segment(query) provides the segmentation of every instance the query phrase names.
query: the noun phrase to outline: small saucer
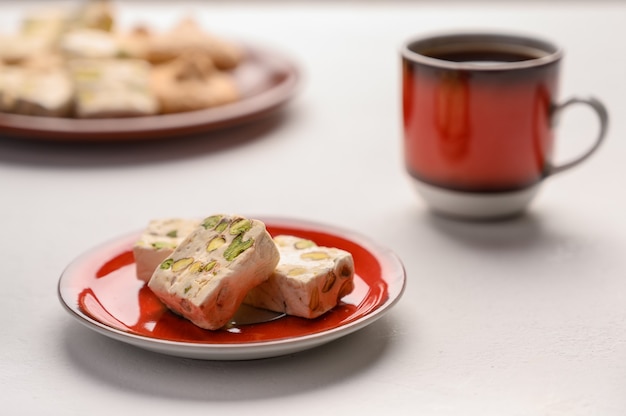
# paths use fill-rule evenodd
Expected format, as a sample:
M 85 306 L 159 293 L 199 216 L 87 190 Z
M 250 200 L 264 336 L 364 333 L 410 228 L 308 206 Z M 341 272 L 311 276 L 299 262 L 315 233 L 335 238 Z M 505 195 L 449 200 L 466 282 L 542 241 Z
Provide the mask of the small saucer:
M 415 179 L 411 178 L 416 190 L 424 199 L 432 210 L 437 213 L 448 216 L 472 220 L 484 220 L 501 219 L 520 215 L 528 206 L 539 190 L 539 184 L 534 185 L 517 191 L 490 193 L 481 193 L 463 192 L 437 187 Z
M 247 360 L 274 357 L 298 352 L 330 342 L 367 326 L 379 319 L 399 300 L 404 290 L 406 275 L 401 260 L 392 252 L 367 237 L 337 227 L 297 219 L 261 217 L 271 235 L 287 234 L 309 239 L 321 245 L 343 249 L 351 253 L 355 263 L 354 290 L 343 298 L 337 306 L 316 320 L 284 315 L 243 305 L 229 324 L 222 329 L 213 331 L 202 329 L 168 310 L 155 296 L 145 283 L 137 277 L 132 247 L 140 236 L 141 229 L 100 244 L 81 254 L 66 267 L 58 282 L 58 297 L 71 316 L 90 329 L 113 339 L 151 351 L 186 358 L 210 360 Z

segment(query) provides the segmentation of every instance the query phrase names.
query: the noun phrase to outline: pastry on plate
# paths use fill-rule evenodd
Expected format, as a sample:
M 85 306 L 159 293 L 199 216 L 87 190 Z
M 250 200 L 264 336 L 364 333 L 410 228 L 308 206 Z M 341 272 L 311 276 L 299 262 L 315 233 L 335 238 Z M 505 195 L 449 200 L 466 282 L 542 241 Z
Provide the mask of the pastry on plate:
M 183 54 L 190 52 L 205 55 L 210 58 L 218 69 L 227 70 L 236 67 L 244 58 L 244 51 L 239 45 L 208 33 L 192 18 L 182 19 L 172 30 L 164 32 L 154 32 L 145 27 L 139 26 L 123 37 L 126 44 L 129 55 L 138 58 L 147 60 L 154 64 L 162 63 L 173 60 Z
M 167 63 L 158 65 L 153 68 L 151 84 L 152 90 L 158 99 L 161 113 L 175 113 L 198 110 L 217 106 L 237 101 L 240 97 L 239 90 L 234 78 L 230 73 L 224 72 L 216 68 L 212 59 L 205 55 L 194 52 L 188 52 Z

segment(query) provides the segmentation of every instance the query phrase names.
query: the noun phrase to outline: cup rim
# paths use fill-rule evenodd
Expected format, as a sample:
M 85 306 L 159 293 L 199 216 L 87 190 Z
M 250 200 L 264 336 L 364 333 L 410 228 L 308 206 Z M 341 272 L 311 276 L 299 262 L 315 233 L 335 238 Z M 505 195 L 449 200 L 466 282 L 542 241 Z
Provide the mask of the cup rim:
M 457 31 L 453 32 L 443 32 L 417 36 L 408 39 L 402 46 L 401 53 L 404 60 L 432 67 L 445 69 L 475 71 L 484 72 L 521 69 L 543 66 L 560 60 L 563 55 L 563 49 L 554 43 L 536 36 L 509 32 L 491 31 Z M 422 48 L 445 45 L 446 44 L 472 43 L 485 42 L 495 45 L 509 45 L 543 50 L 547 55 L 539 57 L 521 61 L 495 63 L 487 65 L 471 62 L 461 62 L 435 58 L 414 50 L 420 43 Z

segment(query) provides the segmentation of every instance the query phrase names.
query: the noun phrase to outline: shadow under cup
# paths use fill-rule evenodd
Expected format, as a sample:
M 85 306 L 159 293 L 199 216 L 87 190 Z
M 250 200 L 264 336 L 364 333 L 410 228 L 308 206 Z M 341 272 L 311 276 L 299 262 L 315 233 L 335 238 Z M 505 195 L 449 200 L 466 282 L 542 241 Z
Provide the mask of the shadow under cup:
M 534 196 L 541 181 L 555 171 L 551 163 L 554 146 L 554 115 L 560 109 L 557 103 L 559 74 L 562 52 L 558 47 L 546 41 L 522 36 L 486 33 L 482 34 L 450 34 L 408 41 L 402 51 L 402 84 L 405 164 L 419 191 L 436 211 L 462 216 L 477 217 L 507 216 L 521 212 Z

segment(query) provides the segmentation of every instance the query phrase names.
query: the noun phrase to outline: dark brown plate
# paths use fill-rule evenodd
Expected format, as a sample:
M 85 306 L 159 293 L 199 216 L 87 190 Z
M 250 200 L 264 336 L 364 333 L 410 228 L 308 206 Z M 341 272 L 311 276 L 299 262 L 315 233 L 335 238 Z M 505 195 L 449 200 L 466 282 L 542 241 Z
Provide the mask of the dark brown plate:
M 268 50 L 247 46 L 247 59 L 232 72 L 242 91 L 243 98 L 237 102 L 203 110 L 173 114 L 139 117 L 99 119 L 83 119 L 40 117 L 0 113 L 0 133 L 16 137 L 46 139 L 57 141 L 117 141 L 158 139 L 209 131 L 237 125 L 258 119 L 270 114 L 284 105 L 294 95 L 299 79 L 299 71 L 292 61 L 277 53 Z

